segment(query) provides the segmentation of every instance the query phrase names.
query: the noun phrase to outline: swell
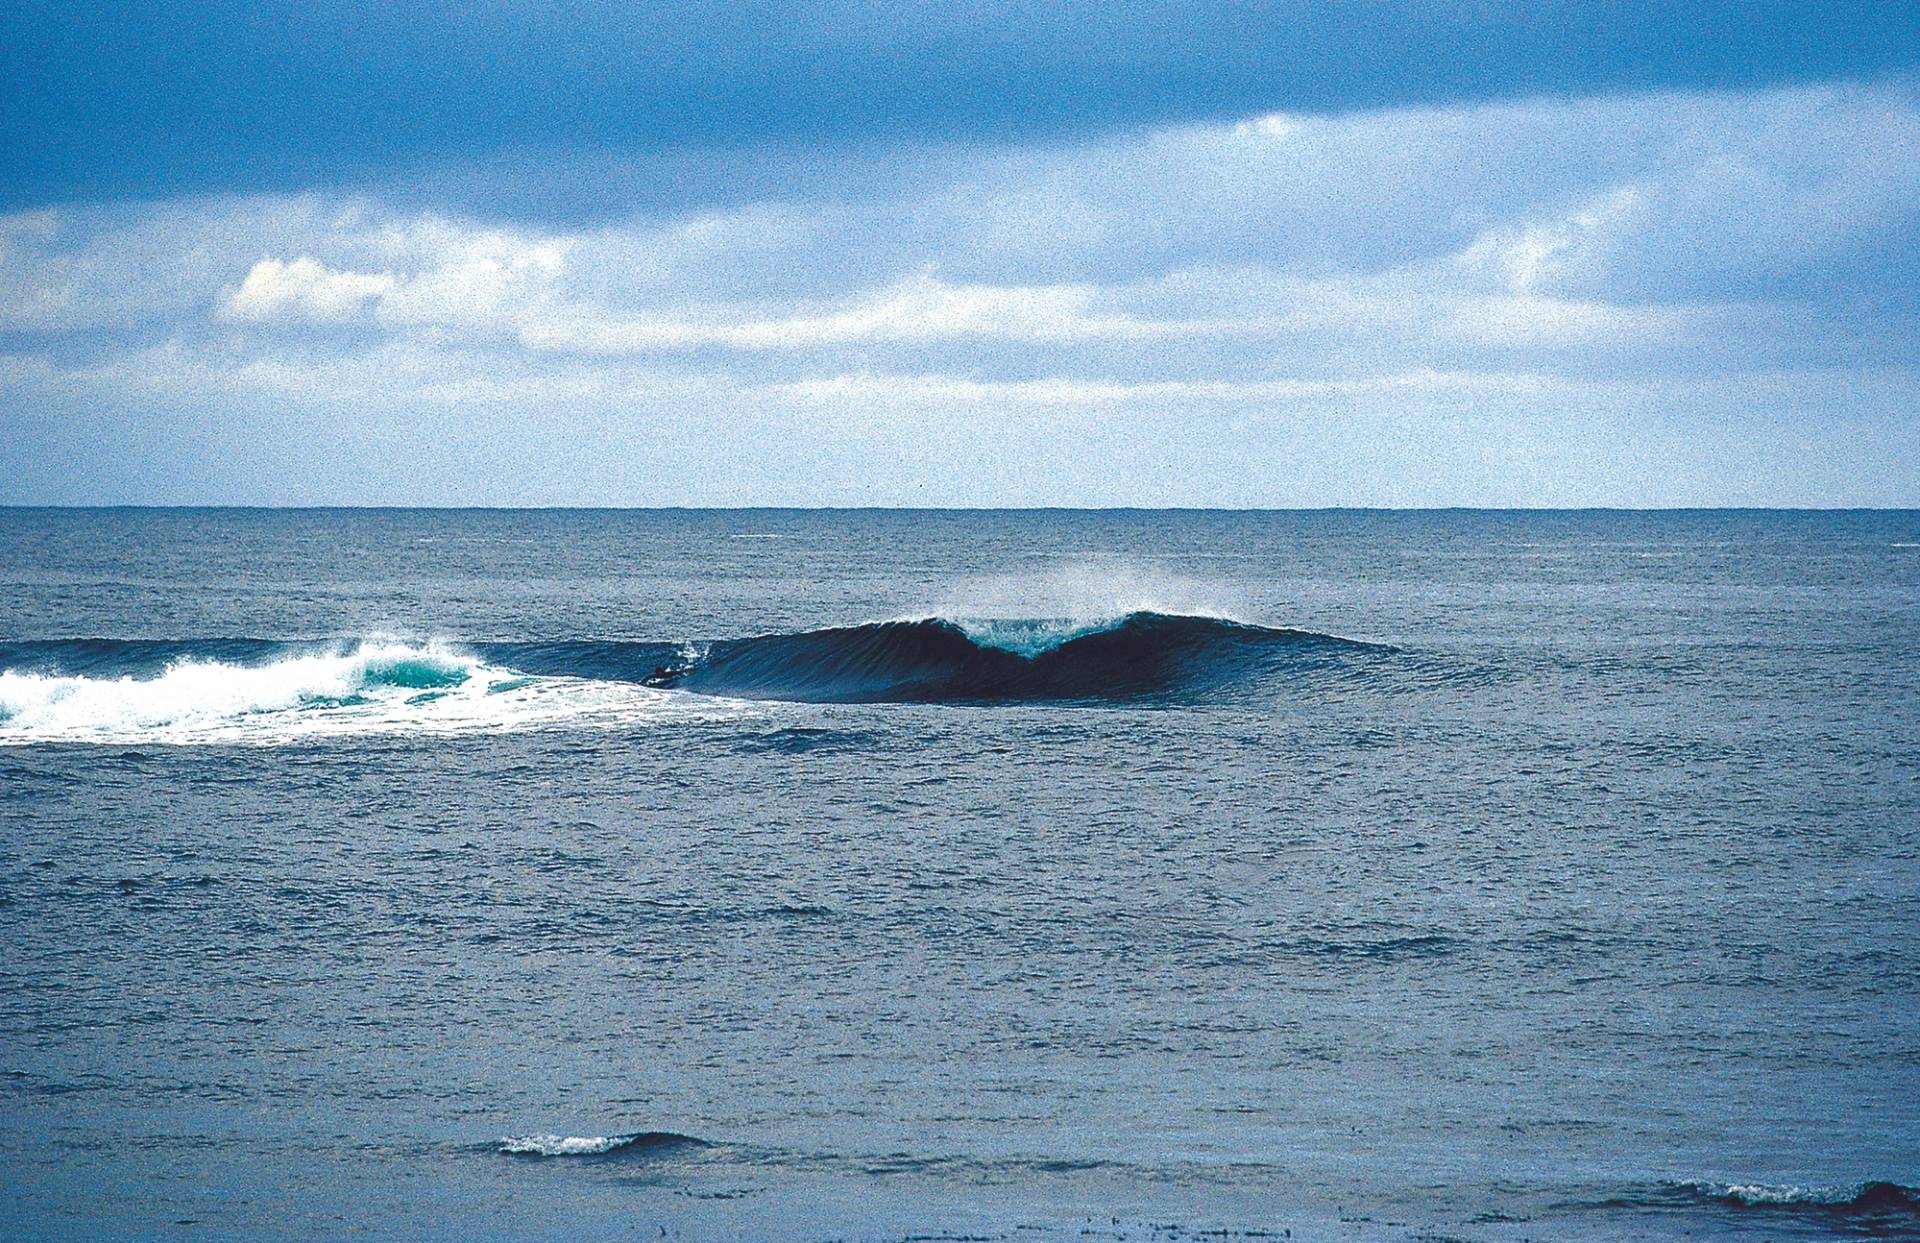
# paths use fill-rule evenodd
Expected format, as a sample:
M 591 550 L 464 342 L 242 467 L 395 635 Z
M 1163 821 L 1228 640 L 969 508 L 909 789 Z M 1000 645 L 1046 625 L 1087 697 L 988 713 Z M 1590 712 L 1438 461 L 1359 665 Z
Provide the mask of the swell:
M 1202 697 L 1282 669 L 1373 650 L 1369 645 L 1311 632 L 1254 625 L 1222 618 L 1138 612 L 1101 623 L 1034 621 L 967 622 L 939 618 L 888 622 L 722 641 L 691 648 L 647 679 L 647 684 L 732 697 L 817 702 L 919 702 L 1083 701 Z

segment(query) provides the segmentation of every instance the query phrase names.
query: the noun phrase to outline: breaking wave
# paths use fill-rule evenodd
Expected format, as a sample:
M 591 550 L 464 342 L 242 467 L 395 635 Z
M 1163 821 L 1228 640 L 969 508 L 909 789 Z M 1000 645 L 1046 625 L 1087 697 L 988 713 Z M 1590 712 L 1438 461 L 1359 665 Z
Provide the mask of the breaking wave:
M 350 645 L 243 639 L 189 641 L 89 639 L 0 643 L 0 742 L 283 742 L 345 734 L 470 732 L 722 710 L 690 707 L 689 696 L 830 703 L 1195 700 L 1256 684 L 1276 673 L 1323 668 L 1377 649 L 1351 640 L 1206 616 L 1136 612 L 1104 621 L 928 618 L 693 643 L 614 641 L 497 642 L 460 644 L 365 641 Z

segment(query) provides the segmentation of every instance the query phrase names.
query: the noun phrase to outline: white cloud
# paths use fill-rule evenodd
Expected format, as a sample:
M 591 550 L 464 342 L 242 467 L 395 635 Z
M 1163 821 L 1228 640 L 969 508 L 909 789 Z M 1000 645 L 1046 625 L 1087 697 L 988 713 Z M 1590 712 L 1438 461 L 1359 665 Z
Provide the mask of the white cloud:
M 1543 391 L 1542 378 L 1524 373 L 1443 372 L 1423 370 L 1361 378 L 1294 378 L 1232 382 L 1210 381 L 1113 381 L 1058 377 L 1008 381 L 984 381 L 938 374 L 885 374 L 862 372 L 772 385 L 772 393 L 797 401 L 834 406 L 844 403 L 888 402 L 902 405 L 972 403 L 1065 406 L 1145 404 L 1180 409 L 1195 403 L 1292 403 L 1328 398 L 1357 398 L 1417 394 L 1494 395 L 1509 397 Z
M 1091 286 L 1000 286 L 948 284 L 929 274 L 917 274 L 887 288 L 823 308 L 801 308 L 776 316 L 713 312 L 699 318 L 684 316 L 610 317 L 598 309 L 575 306 L 558 315 L 522 324 L 521 339 L 533 348 L 611 354 L 706 346 L 751 350 L 788 350 L 878 342 L 926 343 L 985 337 L 1030 344 L 1109 338 L 1137 340 L 1205 330 L 1206 325 L 1146 320 L 1100 307 L 1101 291 Z
M 354 318 L 375 299 L 395 288 L 397 279 L 389 273 L 362 273 L 332 270 L 309 256 L 301 256 L 288 262 L 266 257 L 256 262 L 224 302 L 223 312 L 229 319 L 254 321 L 295 320 L 338 322 Z
M 397 323 L 489 325 L 527 301 L 543 299 L 565 273 L 571 240 L 557 237 L 530 237 L 499 230 L 460 231 L 435 221 L 435 231 L 445 233 L 424 250 L 424 267 L 382 294 L 380 313 Z
M 1232 132 L 1236 137 L 1259 140 L 1274 141 L 1284 140 L 1299 133 L 1303 124 L 1301 119 L 1282 113 L 1269 113 L 1244 120 L 1234 124 Z
M 1612 249 L 1626 240 L 1636 215 L 1644 206 L 1644 194 L 1631 186 L 1609 189 L 1570 212 L 1546 220 L 1499 225 L 1483 233 L 1457 257 L 1464 274 L 1481 273 L 1506 292 L 1519 296 L 1593 281 L 1604 267 Z
M 0 216 L 0 329 L 33 331 L 56 327 L 67 318 L 75 298 L 69 274 L 71 264 L 50 251 L 59 239 L 59 217 L 54 210 L 42 210 Z

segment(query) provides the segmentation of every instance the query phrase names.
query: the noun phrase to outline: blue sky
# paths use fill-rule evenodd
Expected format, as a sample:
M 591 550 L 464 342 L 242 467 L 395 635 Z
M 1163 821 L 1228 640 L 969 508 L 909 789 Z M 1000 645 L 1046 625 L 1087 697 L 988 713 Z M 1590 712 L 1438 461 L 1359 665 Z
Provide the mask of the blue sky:
M 1564 505 L 1920 504 L 1920 10 L 1897 5 L 1367 4 L 1299 5 L 440 4 L 56 5 L 27 0 L 0 18 L 0 501 L 40 503 Z

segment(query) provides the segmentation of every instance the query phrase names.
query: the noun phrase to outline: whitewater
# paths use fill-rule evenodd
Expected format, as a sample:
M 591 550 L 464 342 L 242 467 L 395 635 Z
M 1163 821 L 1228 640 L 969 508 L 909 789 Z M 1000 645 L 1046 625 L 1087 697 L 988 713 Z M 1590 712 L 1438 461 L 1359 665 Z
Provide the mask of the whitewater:
M 1920 1239 L 1920 562 L 1916 513 L 1126 513 L 0 510 L 0 1235 L 6 1238 L 805 1241 L 1322 1239 L 1328 1243 Z
M 631 723 L 668 710 L 662 694 L 585 679 L 537 678 L 493 667 L 444 645 L 377 642 L 341 646 L 341 650 L 244 664 L 185 656 L 150 676 L 0 671 L 0 742 L 193 743 L 285 744 L 321 738 L 387 734 L 441 734 L 576 725 Z

